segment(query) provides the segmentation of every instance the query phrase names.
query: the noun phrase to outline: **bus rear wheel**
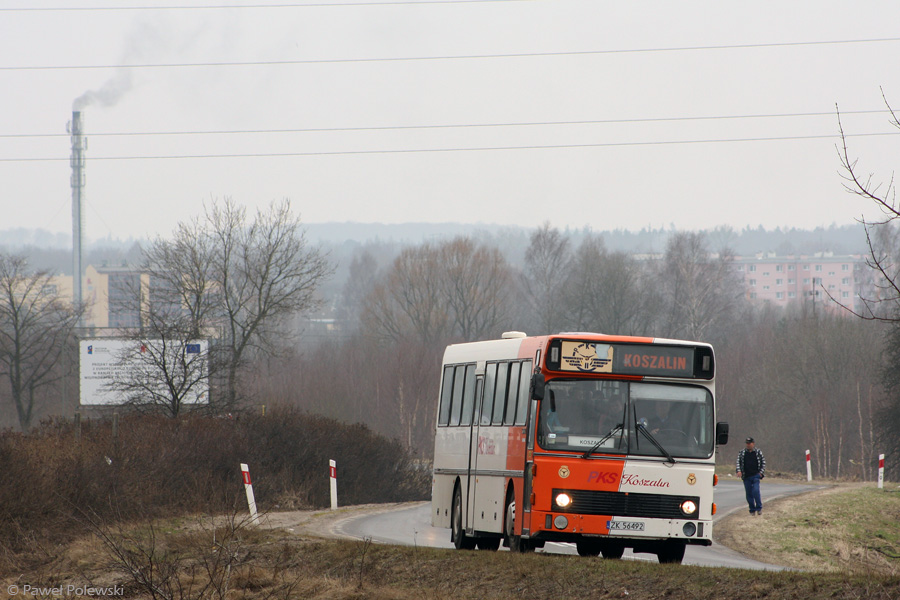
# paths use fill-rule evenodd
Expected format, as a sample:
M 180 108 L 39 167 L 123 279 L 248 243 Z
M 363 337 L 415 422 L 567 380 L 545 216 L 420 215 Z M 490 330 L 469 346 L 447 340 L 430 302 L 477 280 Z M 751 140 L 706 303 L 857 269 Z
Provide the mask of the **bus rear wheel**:
M 451 518 L 451 540 L 457 550 L 470 550 L 475 548 L 476 540 L 467 536 L 462 525 L 462 514 L 461 491 L 457 486 L 454 493 Z

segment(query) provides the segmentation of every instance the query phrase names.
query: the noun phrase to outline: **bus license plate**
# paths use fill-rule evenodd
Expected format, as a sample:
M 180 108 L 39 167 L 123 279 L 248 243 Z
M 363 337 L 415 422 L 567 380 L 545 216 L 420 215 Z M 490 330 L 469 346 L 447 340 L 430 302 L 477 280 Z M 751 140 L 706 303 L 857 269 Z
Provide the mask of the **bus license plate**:
M 607 526 L 610 531 L 620 530 L 635 531 L 644 531 L 644 522 L 624 521 L 608 521 Z

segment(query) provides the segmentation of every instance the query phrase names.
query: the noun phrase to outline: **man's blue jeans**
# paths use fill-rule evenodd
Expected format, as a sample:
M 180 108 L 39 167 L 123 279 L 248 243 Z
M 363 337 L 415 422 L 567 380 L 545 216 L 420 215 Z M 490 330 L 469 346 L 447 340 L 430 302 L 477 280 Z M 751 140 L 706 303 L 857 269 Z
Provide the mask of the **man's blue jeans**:
M 760 474 L 745 477 L 743 481 L 750 513 L 759 512 L 761 511 L 762 507 L 760 492 Z

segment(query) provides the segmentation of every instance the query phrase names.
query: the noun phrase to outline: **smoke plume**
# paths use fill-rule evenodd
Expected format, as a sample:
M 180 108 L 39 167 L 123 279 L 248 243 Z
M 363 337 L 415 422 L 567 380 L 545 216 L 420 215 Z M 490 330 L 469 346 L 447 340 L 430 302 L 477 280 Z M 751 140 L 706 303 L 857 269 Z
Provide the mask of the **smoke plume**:
M 73 110 L 80 111 L 88 106 L 95 105 L 103 107 L 111 107 L 118 103 L 121 98 L 132 88 L 132 75 L 130 69 L 119 68 L 114 75 L 99 88 L 95 90 L 89 90 L 74 100 L 73 105 Z

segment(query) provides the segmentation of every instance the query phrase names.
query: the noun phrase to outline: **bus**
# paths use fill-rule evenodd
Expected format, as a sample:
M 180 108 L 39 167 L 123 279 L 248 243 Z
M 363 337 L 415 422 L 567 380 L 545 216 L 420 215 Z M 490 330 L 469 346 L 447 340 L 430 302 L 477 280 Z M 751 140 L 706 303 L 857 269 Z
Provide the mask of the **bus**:
M 448 528 L 455 548 L 498 550 L 501 544 L 517 552 L 531 551 L 550 542 L 574 543 L 579 555 L 619 559 L 627 547 L 636 553 L 655 553 L 661 563 L 681 563 L 687 544 L 711 545 L 717 445 L 728 443 L 728 423 L 715 421 L 714 354 L 711 344 L 678 340 L 583 333 L 529 336 L 521 332 L 507 332 L 498 340 L 452 344 L 444 352 L 439 392 L 434 454 L 431 511 L 432 526 Z

